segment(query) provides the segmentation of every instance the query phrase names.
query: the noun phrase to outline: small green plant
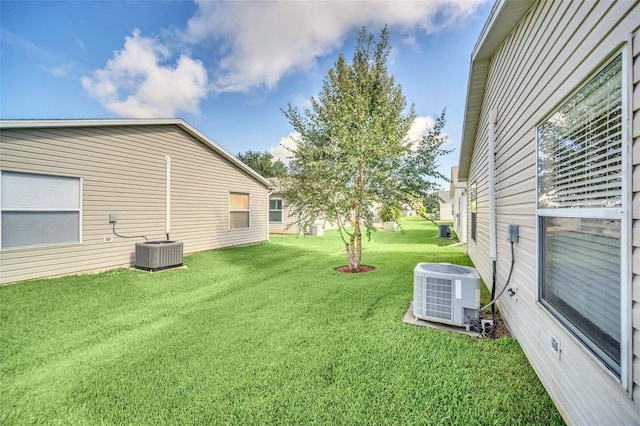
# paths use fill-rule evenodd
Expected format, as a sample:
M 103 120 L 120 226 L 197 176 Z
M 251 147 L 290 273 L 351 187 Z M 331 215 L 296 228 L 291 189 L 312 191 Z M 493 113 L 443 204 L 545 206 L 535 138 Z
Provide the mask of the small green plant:
M 379 215 L 382 222 L 398 222 L 401 218 L 401 211 L 397 207 L 389 205 L 383 205 L 379 211 Z
M 430 217 L 428 214 L 426 207 L 424 205 L 420 205 L 417 210 L 417 214 L 421 217 L 425 219 L 430 219 Z

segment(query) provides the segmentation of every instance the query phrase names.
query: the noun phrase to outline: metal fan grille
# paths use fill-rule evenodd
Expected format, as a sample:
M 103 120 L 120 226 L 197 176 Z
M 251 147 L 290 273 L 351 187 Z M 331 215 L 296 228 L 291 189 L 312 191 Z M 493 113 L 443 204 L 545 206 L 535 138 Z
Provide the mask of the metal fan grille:
M 438 278 L 426 277 L 426 290 L 425 299 L 426 297 L 425 312 L 426 316 L 452 321 L 453 319 L 453 295 L 452 280 Z

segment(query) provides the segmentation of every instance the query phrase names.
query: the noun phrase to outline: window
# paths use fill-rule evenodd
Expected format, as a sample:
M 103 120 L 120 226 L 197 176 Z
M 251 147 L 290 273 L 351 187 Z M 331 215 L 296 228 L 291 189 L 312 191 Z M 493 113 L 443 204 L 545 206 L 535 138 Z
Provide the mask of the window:
M 250 227 L 250 196 L 246 193 L 235 193 L 231 192 L 229 196 L 229 225 L 230 229 L 241 229 Z
M 621 376 L 621 348 L 622 288 L 623 278 L 621 238 L 626 226 L 623 220 L 623 126 L 622 57 L 618 56 L 537 127 L 538 207 L 540 301 L 552 314 L 616 375 Z
M 3 171 L 0 175 L 0 197 L 1 245 L 2 249 L 44 245 L 53 245 L 80 242 L 81 179 L 77 178 Z
M 471 225 L 470 234 L 472 240 L 476 241 L 477 219 L 477 184 L 473 183 L 470 188 L 469 194 L 470 198 Z
M 269 200 L 269 221 L 272 222 L 283 223 L 283 200 L 275 198 Z

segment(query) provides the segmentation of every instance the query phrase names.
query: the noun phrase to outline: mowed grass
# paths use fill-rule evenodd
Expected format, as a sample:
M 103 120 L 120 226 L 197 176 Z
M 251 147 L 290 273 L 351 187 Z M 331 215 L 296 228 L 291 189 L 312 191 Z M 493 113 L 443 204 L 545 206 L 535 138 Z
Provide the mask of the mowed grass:
M 335 230 L 320 237 L 279 236 L 261 245 L 205 252 L 185 257 L 187 268 L 150 274 L 124 269 L 98 274 L 19 283 L 0 288 L 0 424 L 369 424 L 500 424 L 562 424 L 562 420 L 514 339 L 489 340 L 407 325 L 401 320 L 413 296 L 413 269 L 419 261 L 471 264 L 461 247 L 448 247 L 451 241 L 438 239 L 436 226 L 420 218 L 405 219 L 402 233 L 376 232 L 364 248 L 363 263 L 377 267 L 367 274 L 336 274 L 332 268 L 346 263 L 346 256 Z

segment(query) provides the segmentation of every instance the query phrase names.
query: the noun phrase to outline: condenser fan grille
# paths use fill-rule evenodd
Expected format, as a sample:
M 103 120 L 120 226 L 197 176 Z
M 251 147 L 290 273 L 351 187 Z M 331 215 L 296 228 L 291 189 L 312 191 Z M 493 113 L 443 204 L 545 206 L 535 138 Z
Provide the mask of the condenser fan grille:
M 414 294 L 413 309 L 414 317 L 418 319 L 458 326 L 464 326 L 471 320 L 478 320 L 480 304 L 480 277 L 475 269 L 468 267 L 443 263 L 431 263 L 421 262 L 414 268 Z
M 452 280 L 430 277 L 426 277 L 425 308 L 425 314 L 430 317 L 438 318 L 446 320 L 453 320 L 453 294 Z

